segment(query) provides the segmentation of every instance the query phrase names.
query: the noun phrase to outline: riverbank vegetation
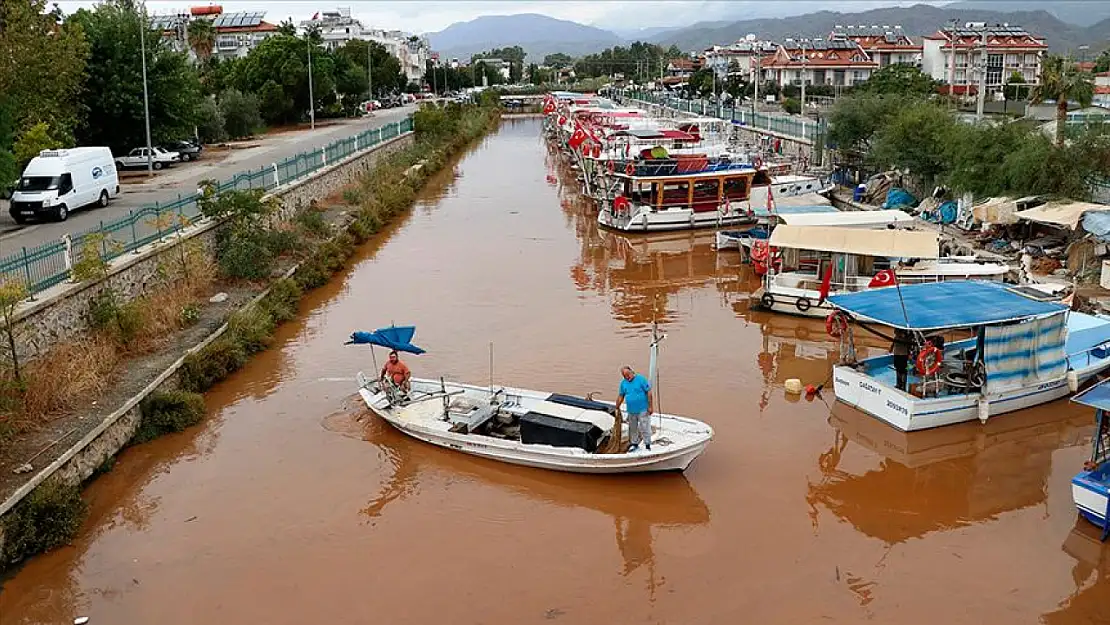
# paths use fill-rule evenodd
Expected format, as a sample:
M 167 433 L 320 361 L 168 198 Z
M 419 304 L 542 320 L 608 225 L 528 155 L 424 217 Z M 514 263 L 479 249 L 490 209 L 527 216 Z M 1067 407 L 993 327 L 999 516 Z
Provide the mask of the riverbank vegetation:
M 975 124 L 960 117 L 948 100 L 935 96 L 931 90 L 905 89 L 905 77 L 885 89 L 879 84 L 839 100 L 831 114 L 828 141 L 839 153 L 842 163 L 877 170 L 899 169 L 907 172 L 919 182 L 920 190 L 927 192 L 938 184 L 982 197 L 1001 195 L 1054 195 L 1086 200 L 1091 193 L 1089 183 L 1110 173 L 1110 124 L 1067 125 L 1060 121 L 1055 127 L 1066 130 L 1055 137 L 1041 127 L 1045 123 L 1022 119 L 996 118 Z M 1062 59 L 1046 59 L 1044 85 L 1033 93 L 1033 101 L 1073 101 L 1085 106 L 1091 102 L 1090 78 Z

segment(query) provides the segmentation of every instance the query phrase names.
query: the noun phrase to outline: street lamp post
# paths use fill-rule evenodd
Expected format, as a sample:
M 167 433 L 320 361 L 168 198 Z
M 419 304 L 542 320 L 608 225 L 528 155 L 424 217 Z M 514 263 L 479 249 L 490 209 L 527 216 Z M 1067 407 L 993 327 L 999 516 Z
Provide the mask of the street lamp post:
M 139 19 L 140 33 L 141 59 L 143 86 L 144 112 L 148 176 L 153 175 L 153 157 L 150 125 L 149 104 L 145 47 L 146 14 L 144 5 Z
M 312 61 L 311 50 L 313 46 L 311 39 L 312 37 L 312 32 L 305 33 L 308 46 L 308 84 L 310 104 L 310 129 L 314 130 L 315 126 L 314 103 L 312 73 Z
M 372 42 L 368 40 L 367 43 L 368 52 L 367 57 L 368 81 L 368 106 L 372 106 L 373 99 L 372 80 Z

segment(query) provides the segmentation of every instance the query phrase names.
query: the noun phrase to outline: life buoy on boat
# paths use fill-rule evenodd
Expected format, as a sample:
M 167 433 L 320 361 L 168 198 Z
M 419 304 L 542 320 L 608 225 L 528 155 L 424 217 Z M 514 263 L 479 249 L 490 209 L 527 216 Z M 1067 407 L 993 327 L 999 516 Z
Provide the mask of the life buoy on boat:
M 931 376 L 936 374 L 940 367 L 942 355 L 940 350 L 930 342 L 926 342 L 924 348 L 920 350 L 916 360 L 916 368 L 920 375 Z
M 611 174 L 615 172 L 615 164 L 613 160 L 609 160 L 607 164 L 607 169 L 610 174 Z
M 626 175 L 631 176 L 635 173 L 635 167 L 631 161 L 625 165 L 625 171 Z
M 797 309 L 801 312 L 807 312 L 812 306 L 812 302 L 808 298 L 804 297 L 799 297 L 795 303 Z
M 769 254 L 769 245 L 767 241 L 763 240 L 757 240 L 753 242 L 750 254 L 752 260 L 761 263 L 766 260 Z
M 775 299 L 773 295 L 765 292 L 760 298 L 760 305 L 767 310 L 771 310 L 775 304 Z
M 621 214 L 625 214 L 629 211 L 630 207 L 630 202 L 626 197 L 622 196 L 617 196 L 613 201 L 613 205 L 614 211 Z
M 848 330 L 848 319 L 844 314 L 838 311 L 832 311 L 826 318 L 825 323 L 826 331 L 832 338 L 839 338 Z

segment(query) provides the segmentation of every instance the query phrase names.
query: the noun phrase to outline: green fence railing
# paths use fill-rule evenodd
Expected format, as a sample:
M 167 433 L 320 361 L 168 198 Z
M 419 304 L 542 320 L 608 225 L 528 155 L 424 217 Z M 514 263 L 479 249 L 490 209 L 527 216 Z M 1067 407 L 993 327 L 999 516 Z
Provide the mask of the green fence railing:
M 195 192 L 186 196 L 180 195 L 173 201 L 132 210 L 126 216 L 68 236 L 59 240 L 28 247 L 0 258 L 0 280 L 17 280 L 24 283 L 31 294 L 38 293 L 69 279 L 71 263 L 75 261 L 91 235 L 101 235 L 101 257 L 110 260 L 171 235 L 195 222 L 201 215 L 197 201 L 199 196 Z M 311 175 L 319 169 L 413 130 L 412 117 L 403 120 L 337 140 L 317 149 L 300 153 L 266 167 L 237 173 L 229 179 L 219 182 L 217 191 L 260 189 L 269 191 L 279 186 Z
M 691 100 L 669 97 L 662 97 L 650 92 L 631 91 L 626 94 L 629 98 L 655 105 L 667 107 L 682 112 L 733 121 L 744 126 L 775 133 L 781 135 L 814 142 L 820 136 L 825 136 L 827 123 L 823 120 L 817 121 L 802 117 L 788 114 L 761 113 L 743 105 L 739 106 L 724 105 L 705 100 Z

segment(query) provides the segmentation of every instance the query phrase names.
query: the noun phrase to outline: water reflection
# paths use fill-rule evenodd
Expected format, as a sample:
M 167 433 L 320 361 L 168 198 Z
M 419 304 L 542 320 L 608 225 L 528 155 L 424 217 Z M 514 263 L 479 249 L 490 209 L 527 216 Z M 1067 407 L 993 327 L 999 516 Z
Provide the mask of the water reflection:
M 1042 616 L 1042 621 L 1047 625 L 1087 623 L 1091 625 L 1110 622 L 1110 607 L 1106 601 L 1106 588 L 1110 586 L 1110 543 L 1100 543 L 1100 530 L 1080 518 L 1077 525 L 1067 536 L 1061 547 L 1064 552 L 1076 560 L 1071 573 L 1076 590 L 1061 602 L 1059 608 Z
M 559 473 L 517 466 L 466 456 L 411 440 L 382 421 L 364 412 L 360 417 L 345 415 L 335 417 L 346 420 L 354 430 L 360 426 L 362 438 L 376 446 L 391 466 L 393 473 L 362 511 L 372 524 L 390 504 L 419 493 L 422 475 L 446 474 L 502 489 L 543 503 L 557 506 L 589 509 L 612 518 L 616 546 L 622 561 L 620 575 L 627 577 L 642 567 L 647 571 L 646 591 L 653 601 L 660 582 L 656 569 L 653 532 L 667 527 L 689 527 L 707 524 L 710 519 L 709 508 L 682 474 L 654 475 L 592 476 Z M 351 414 L 357 414 L 357 403 L 351 401 Z
M 1090 428 L 1088 415 L 1078 415 L 1062 420 L 1050 410 L 1026 410 L 981 424 L 971 423 L 912 433 L 900 432 L 867 415 L 837 403 L 830 417 L 833 441 L 817 460 L 821 478 L 809 484 L 807 500 L 815 513 L 819 505 L 864 533 L 892 545 L 936 531 L 949 530 L 989 520 L 1003 513 L 1045 503 L 1053 453 L 1059 449 L 1083 445 Z M 852 448 L 848 443 L 881 456 L 877 467 L 855 475 L 840 468 Z

